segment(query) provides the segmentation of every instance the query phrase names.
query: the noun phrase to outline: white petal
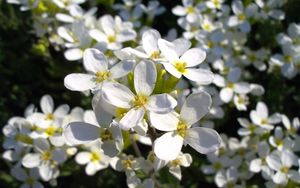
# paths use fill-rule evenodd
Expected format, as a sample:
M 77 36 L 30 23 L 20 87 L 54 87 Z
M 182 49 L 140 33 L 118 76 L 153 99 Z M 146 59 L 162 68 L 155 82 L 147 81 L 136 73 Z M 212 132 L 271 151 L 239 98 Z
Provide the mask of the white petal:
M 288 182 L 288 178 L 286 174 L 285 174 L 280 171 L 279 171 L 273 176 L 272 180 L 273 178 L 274 183 L 284 185 Z
M 261 102 L 258 102 L 256 107 L 256 111 L 260 114 L 260 117 L 267 118 L 268 116 L 268 109 L 265 103 Z
M 137 94 L 138 95 L 142 94 L 143 95 L 150 96 L 154 88 L 156 82 L 157 74 L 156 68 L 153 62 L 151 61 L 141 61 L 141 62 L 137 64 L 134 70 L 134 84 L 135 90 Z
M 93 75 L 77 73 L 67 75 L 64 79 L 64 83 L 65 87 L 72 91 L 86 91 L 95 88 L 97 84 L 96 83 L 94 80 L 95 78 Z
M 64 55 L 67 60 L 71 61 L 75 61 L 81 59 L 83 55 L 83 51 L 81 49 L 77 48 L 72 48 L 74 49 L 69 49 L 65 51 Z
M 83 56 L 83 62 L 84 68 L 88 71 L 95 73 L 99 71 L 100 72 L 102 72 L 107 71 L 108 67 L 108 65 L 107 60 L 104 54 L 97 49 L 89 48 L 85 50 Z
M 202 85 L 207 85 L 213 82 L 214 78 L 214 74 L 210 71 L 209 70 L 201 69 L 188 68 L 184 74 L 184 76 L 190 80 L 194 81 L 199 84 Z
M 235 83 L 234 86 L 233 90 L 237 93 L 241 94 L 245 94 L 250 92 L 251 91 L 250 84 L 245 82 L 238 82 L 240 83 Z
M 184 61 L 187 65 L 185 66 L 189 67 L 193 67 L 200 64 L 201 63 L 205 60 L 206 56 L 206 52 L 200 49 L 196 48 L 191 48 L 193 49 L 190 49 L 183 54 L 180 58 L 180 60 Z
M 271 155 L 266 157 L 266 161 L 270 168 L 276 171 L 280 171 L 281 166 L 280 159 L 279 157 L 274 155 Z
M 114 30 L 116 26 L 114 20 L 111 15 L 106 15 L 102 16 L 100 20 L 100 25 L 101 23 L 102 28 L 104 31 L 106 35 L 113 35 L 115 33 Z
M 171 112 L 167 114 L 163 114 L 151 113 L 150 111 L 149 115 L 150 121 L 152 126 L 159 130 L 164 131 L 171 131 L 176 130 L 177 125 L 179 121 L 178 116 L 178 114 L 174 111 Z
M 76 20 L 71 16 L 67 15 L 68 14 L 57 13 L 55 16 L 57 20 L 68 23 L 72 23 Z
M 157 41 L 158 43 L 158 39 L 162 37 L 161 36 L 159 32 L 156 30 L 152 29 L 144 32 L 142 38 L 142 44 L 145 51 L 148 55 L 150 55 L 155 51 L 159 51 Z
M 189 96 L 188 97 L 184 103 L 181 109 L 180 116 L 181 119 L 185 120 L 188 125 L 191 125 L 195 123 L 208 113 L 211 106 L 212 101 L 210 95 L 207 93 L 203 91 L 195 94 L 192 94 Z
M 71 108 L 67 105 L 66 104 L 58 106 L 54 112 L 54 116 L 57 117 L 62 117 L 62 118 L 67 115 L 70 109 Z
M 34 140 L 33 144 L 35 148 L 36 149 L 40 152 L 49 150 L 50 149 L 50 145 L 48 141 L 46 139 L 42 138 L 38 138 Z
M 175 49 L 178 55 L 180 56 L 184 53 L 190 48 L 191 44 L 192 43 L 188 40 L 183 38 L 178 38 L 180 39 L 177 39 L 172 42 L 176 47 Z
M 261 159 L 255 159 L 251 161 L 250 164 L 250 171 L 253 172 L 257 173 L 261 171 L 262 161 Z
M 146 107 L 146 109 L 152 112 L 163 114 L 167 113 L 174 109 L 176 107 L 177 103 L 177 102 L 173 97 L 168 94 L 156 94 L 158 95 L 153 95 L 149 97 L 149 100 L 145 107 Z
M 46 163 L 42 163 L 40 167 L 39 165 L 39 172 L 41 177 L 44 181 L 48 181 L 52 178 L 54 170 L 54 169 L 51 168 L 50 164 Z
M 189 128 L 187 136 L 185 138 L 185 143 L 189 144 L 190 146 L 200 153 L 205 154 L 213 152 L 220 148 L 221 142 L 221 138 L 218 133 L 214 130 L 209 128 L 199 127 Z
M 164 63 L 164 65 L 163 63 L 164 67 L 167 71 L 168 72 L 172 75 L 177 78 L 181 78 L 182 74 L 183 73 L 181 73 L 175 68 L 173 64 L 169 63 Z
M 133 108 L 127 112 L 125 116 L 121 119 L 119 123 L 121 128 L 125 130 L 128 130 L 133 127 L 137 125 L 142 119 L 145 113 L 143 108 Z
M 42 110 L 42 112 L 46 114 L 54 112 L 53 111 L 54 107 L 54 103 L 52 97 L 49 95 L 44 95 L 41 100 L 40 102 L 40 106 Z
M 11 169 L 11 173 L 14 177 L 20 181 L 25 181 L 28 177 L 28 175 L 24 169 L 20 167 L 15 167 Z
M 119 78 L 126 76 L 133 68 L 135 64 L 135 61 L 133 60 L 124 60 L 119 63 L 115 65 L 110 69 L 111 77 L 116 79 Z
M 295 154 L 288 150 L 284 150 L 282 153 L 281 158 L 282 164 L 286 167 L 291 167 L 294 163 L 296 160 Z
M 59 36 L 71 43 L 75 42 L 74 41 L 73 37 L 71 36 L 68 30 L 64 27 L 58 27 L 57 32 Z
M 75 158 L 75 161 L 79 164 L 84 165 L 82 164 L 87 164 L 91 159 L 91 153 L 87 152 L 81 152 L 77 154 Z
M 64 127 L 63 131 L 63 135 L 67 142 L 68 143 L 71 145 L 76 145 L 88 143 L 97 139 L 100 137 L 100 132 L 99 127 L 98 127 L 94 125 L 82 122 L 73 122 Z
M 173 175 L 179 180 L 181 180 L 182 174 L 181 175 L 181 170 L 180 166 L 172 166 L 169 168 L 169 172 Z
M 154 141 L 154 152 L 158 158 L 162 159 L 163 160 L 173 160 L 177 157 L 181 150 L 183 142 L 183 138 L 175 133 L 176 132 L 170 132 L 166 133 Z
M 22 165 L 27 168 L 32 168 L 37 167 L 39 166 L 41 161 L 40 156 L 40 154 L 36 153 L 29 153 L 25 155 L 22 160 Z
M 184 7 L 182 6 L 176 5 L 178 6 L 176 6 L 172 9 L 172 13 L 178 16 L 182 16 L 186 15 L 186 11 Z
M 134 98 L 134 94 L 125 86 L 121 84 L 117 83 L 107 82 L 103 84 L 102 90 L 103 94 L 103 98 L 109 103 L 115 106 L 122 108 L 130 108 L 131 106 L 131 102 L 132 102 Z
M 179 59 L 178 55 L 176 51 L 176 48 L 174 44 L 163 39 L 159 39 L 158 42 L 159 49 L 160 49 L 162 53 L 166 58 L 169 62 L 173 62 L 175 60 Z
M 220 91 L 220 97 L 222 100 L 223 101 L 226 103 L 227 103 L 232 100 L 233 94 L 233 90 L 230 88 L 226 88 L 228 87 L 224 88 Z
M 97 29 L 93 29 L 89 31 L 89 36 L 90 34 L 91 38 L 95 39 L 96 41 L 101 43 L 102 42 L 107 42 L 107 36 L 102 32 Z
M 241 75 L 241 69 L 236 67 L 229 70 L 231 71 L 229 72 L 227 77 L 228 81 L 235 83 L 236 82 L 240 79 Z

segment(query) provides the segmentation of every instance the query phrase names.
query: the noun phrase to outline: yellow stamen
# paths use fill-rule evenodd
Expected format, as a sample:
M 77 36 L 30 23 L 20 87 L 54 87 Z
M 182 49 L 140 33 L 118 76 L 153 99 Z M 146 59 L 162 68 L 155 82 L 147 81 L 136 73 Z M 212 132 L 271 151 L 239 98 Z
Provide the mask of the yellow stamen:
M 134 97 L 133 105 L 136 107 L 143 107 L 146 103 L 147 105 L 148 100 L 148 96 L 144 95 L 138 95 Z
M 116 36 L 114 35 L 109 35 L 108 34 L 107 39 L 109 43 L 113 43 L 116 42 Z
M 47 151 L 43 152 L 41 156 L 42 160 L 47 161 L 51 160 L 52 156 L 53 155 L 49 152 L 51 151 Z
M 103 72 L 98 71 L 97 73 L 96 71 L 96 82 L 99 83 L 100 83 L 107 79 L 111 74 L 111 73 L 107 71 L 103 71 Z
M 90 157 L 91 161 L 95 163 L 95 162 L 99 162 L 101 159 L 100 153 L 96 151 L 92 151 L 90 155 L 92 155 Z
M 177 70 L 181 73 L 185 73 L 186 71 L 185 67 L 186 69 L 186 62 L 184 62 L 179 60 L 175 60 L 173 63 L 173 64 Z
M 160 52 L 158 51 L 153 51 L 150 56 L 151 59 L 158 59 L 160 56 Z
M 187 125 L 184 121 L 180 120 L 177 125 L 177 129 L 176 127 L 177 134 L 184 138 L 186 136 L 188 127 L 187 126 Z

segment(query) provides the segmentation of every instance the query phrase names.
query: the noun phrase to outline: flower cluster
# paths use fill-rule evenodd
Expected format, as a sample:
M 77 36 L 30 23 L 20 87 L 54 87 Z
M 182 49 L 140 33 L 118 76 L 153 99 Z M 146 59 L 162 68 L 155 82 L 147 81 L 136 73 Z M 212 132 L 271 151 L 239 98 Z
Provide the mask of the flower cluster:
M 251 182 L 251 179 L 255 179 L 254 175 L 258 172 L 261 176 L 266 181 L 265 186 L 270 188 L 277 187 L 292 187 L 300 183 L 299 162 L 299 158 L 296 154 L 299 150 L 299 144 L 300 138 L 297 133 L 300 127 L 299 118 L 294 118 L 291 122 L 286 115 L 278 113 L 269 116 L 268 108 L 264 102 L 258 102 L 256 108 L 250 112 L 250 120 L 246 118 L 238 118 L 238 122 L 242 126 L 238 131 L 238 135 L 242 137 L 239 139 L 232 137 L 228 138 L 226 135 L 222 135 L 222 147 L 216 152 L 208 155 L 208 159 L 211 164 L 202 166 L 202 171 L 206 174 L 214 174 L 214 181 L 218 187 L 229 187 L 233 186 L 238 187 L 245 187 L 255 184 Z
M 167 169 L 178 180 L 182 179 L 181 168 L 192 166 L 193 156 L 191 151 L 182 146 L 188 146 L 200 154 L 206 154 L 210 164 L 201 163 L 198 167 L 206 175 L 214 175 L 214 182 L 219 187 L 245 187 L 256 184 L 255 179 L 265 183 L 265 187 L 292 187 L 300 182 L 298 147 L 300 140 L 298 132 L 300 125 L 298 117 L 290 121 L 286 114 L 280 113 L 269 115 L 268 108 L 265 103 L 255 101 L 266 93 L 264 86 L 253 82 L 251 70 L 260 74 L 281 74 L 289 80 L 297 76 L 299 70 L 300 36 L 300 24 L 290 23 L 286 35 L 284 30 L 277 30 L 275 44 L 259 43 L 264 37 L 261 31 L 265 23 L 278 24 L 285 20 L 285 13 L 282 9 L 286 4 L 287 0 L 251 1 L 234 0 L 229 2 L 222 0 L 206 0 L 200 1 L 182 0 L 182 5 L 176 5 L 171 11 L 177 18 L 177 24 L 182 30 L 182 34 L 174 28 L 170 28 L 165 36 L 151 26 L 157 17 L 167 11 L 158 1 L 152 0 L 146 5 L 137 0 L 124 0 L 111 6 L 119 15 L 113 16 L 108 14 L 97 16 L 97 7 L 92 7 L 86 12 L 80 5 L 86 0 L 37 0 L 31 1 L 7 0 L 7 2 L 21 5 L 21 11 L 30 10 L 33 16 L 35 33 L 43 40 L 49 42 L 57 51 L 63 51 L 65 58 L 69 61 L 82 61 L 83 70 L 64 76 L 64 86 L 69 90 L 83 93 L 92 99 L 92 109 L 84 110 L 77 107 L 70 111 L 68 105 L 61 105 L 55 111 L 52 98 L 46 94 L 41 100 L 41 113 L 32 106 L 26 109 L 25 117 L 12 117 L 2 131 L 6 138 L 3 146 L 7 151 L 2 155 L 5 159 L 15 164 L 10 173 L 18 179 L 31 187 L 43 187 L 39 180 L 54 184 L 60 173 L 59 169 L 67 159 L 73 158 L 78 165 L 84 165 L 86 174 L 91 176 L 106 168 L 111 168 L 125 173 L 128 187 L 160 187 L 159 176 L 162 169 Z M 224 134 L 219 135 L 214 129 L 229 111 L 247 111 L 250 105 L 257 102 L 256 109 L 250 111 L 250 119 L 244 118 L 236 119 L 242 127 L 237 132 L 241 139 Z

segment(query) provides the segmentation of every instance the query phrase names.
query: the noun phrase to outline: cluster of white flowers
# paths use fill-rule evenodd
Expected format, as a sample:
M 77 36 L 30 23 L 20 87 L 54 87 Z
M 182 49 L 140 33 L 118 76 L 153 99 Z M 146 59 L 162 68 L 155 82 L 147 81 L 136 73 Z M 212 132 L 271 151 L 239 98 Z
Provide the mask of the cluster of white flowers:
M 53 99 L 47 95 L 41 99 L 41 114 L 32 106 L 26 110 L 25 118 L 13 117 L 3 129 L 6 139 L 3 147 L 8 150 L 3 154 L 4 158 L 15 164 L 11 172 L 17 179 L 33 187 L 42 187 L 38 180 L 48 181 L 53 184 L 59 175 L 59 168 L 71 155 L 79 165 L 85 165 L 86 175 L 94 175 L 98 171 L 109 167 L 126 173 L 128 187 L 156 187 L 159 171 L 166 167 L 177 179 L 181 180 L 181 167 L 189 167 L 192 162 L 191 154 L 182 152 L 183 147 L 188 145 L 201 154 L 206 154 L 211 164 L 200 166 L 204 174 L 214 174 L 217 187 L 246 187 L 255 173 L 260 173 L 265 180 L 267 187 L 282 187 L 300 182 L 299 158 L 296 154 L 300 138 L 297 132 L 300 126 L 298 118 L 294 118 L 292 124 L 286 115 L 277 113 L 269 117 L 267 106 L 262 102 L 258 102 L 256 109 L 250 112 L 250 121 L 244 117 L 237 120 L 243 126 L 237 132 L 243 139 L 229 138 L 224 134 L 220 135 L 213 129 L 216 119 L 222 119 L 225 113 L 224 107 L 234 107 L 239 111 L 247 111 L 253 96 L 261 96 L 266 92 L 262 85 L 247 82 L 249 75 L 248 68 L 252 66 L 258 71 L 273 74 L 280 70 L 284 77 L 291 79 L 296 76 L 300 68 L 300 25 L 291 22 L 285 35 L 284 31 L 276 36 L 279 46 L 272 48 L 268 46 L 251 47 L 249 39 L 254 27 L 267 21 L 280 22 L 285 19 L 285 14 L 281 9 L 287 0 L 251 0 L 244 3 L 240 0 L 235 0 L 229 5 L 223 0 L 209 0 L 201 1 L 185 0 L 171 10 L 174 15 L 179 16 L 177 22 L 184 32 L 177 38 L 178 31 L 171 27 L 167 36 L 162 36 L 160 32 L 149 27 L 156 17 L 167 10 L 157 1 L 149 1 L 148 5 L 141 4 L 140 0 L 126 0 L 113 6 L 119 16 L 104 15 L 96 17 L 97 7 L 86 11 L 79 5 L 86 0 L 24 0 L 6 0 L 10 3 L 21 4 L 21 10 L 32 10 L 35 32 L 40 37 L 47 35 L 50 43 L 58 50 L 64 50 L 64 57 L 70 61 L 82 61 L 83 73 L 71 73 L 64 78 L 64 86 L 70 90 L 92 95 L 92 111 L 75 108 L 68 114 L 69 107 L 65 105 L 60 106 L 54 111 Z M 149 149 L 145 154 L 140 151 L 141 146 Z M 134 153 L 128 152 L 128 141 Z M 254 38 L 259 40 L 261 36 L 257 32 Z
M 300 126 L 299 118 L 294 118 L 291 122 L 287 116 L 283 114 L 276 113 L 270 116 L 266 104 L 262 102 L 258 102 L 256 108 L 250 112 L 250 121 L 246 118 L 238 118 L 238 122 L 242 126 L 238 131 L 238 135 L 242 137 L 241 140 L 233 137 L 228 138 L 224 133 L 222 136 L 222 147 L 216 152 L 208 155 L 208 159 L 211 164 L 202 166 L 202 171 L 206 174 L 214 174 L 214 181 L 218 187 L 246 187 L 252 185 L 249 181 L 256 173 L 260 173 L 262 178 L 266 180 L 265 187 L 273 188 L 274 187 L 293 187 L 300 183 L 300 170 L 299 166 L 300 158 L 295 154 L 299 151 L 300 137 L 298 133 Z

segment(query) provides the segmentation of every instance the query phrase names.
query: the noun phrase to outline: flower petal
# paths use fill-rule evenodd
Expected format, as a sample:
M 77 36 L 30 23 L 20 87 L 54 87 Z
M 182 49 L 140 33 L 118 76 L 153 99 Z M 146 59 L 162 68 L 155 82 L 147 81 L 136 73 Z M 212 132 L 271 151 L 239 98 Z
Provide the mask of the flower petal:
M 81 59 L 83 55 L 83 51 L 81 49 L 77 48 L 71 48 L 73 49 L 69 49 L 65 51 L 64 55 L 67 60 L 71 61 L 75 61 Z
M 194 81 L 199 84 L 202 85 L 207 85 L 213 82 L 214 78 L 214 74 L 210 71 L 209 70 L 201 69 L 188 68 L 184 74 L 184 76 L 190 80 Z
M 141 62 L 137 64 L 134 70 L 134 84 L 135 90 L 138 95 L 142 94 L 148 96 L 150 96 L 154 88 L 156 82 L 157 74 L 156 68 L 153 62 L 151 61 L 141 61 Z
M 120 78 L 127 75 L 133 68 L 135 64 L 135 61 L 133 60 L 124 60 L 119 63 L 115 65 L 110 69 L 111 77 L 115 79 Z
M 183 138 L 175 133 L 176 132 L 170 132 L 166 133 L 154 141 L 154 152 L 158 158 L 162 159 L 163 160 L 173 160 L 177 157 L 181 150 L 183 142 Z
M 152 113 L 150 111 L 149 115 L 150 121 L 152 126 L 159 130 L 164 131 L 171 131 L 176 130 L 177 125 L 179 121 L 178 116 L 178 114 L 174 111 L 171 112 L 166 114 L 162 114 Z
M 91 48 L 89 48 L 85 50 L 83 56 L 83 64 L 85 69 L 90 72 L 95 73 L 99 71 L 100 72 L 102 72 L 107 71 L 108 67 L 108 63 L 106 58 L 104 54 L 100 51 L 97 49 Z
M 65 87 L 72 91 L 86 91 L 96 87 L 97 84 L 96 83 L 94 80 L 94 76 L 93 75 L 77 73 L 73 73 L 68 75 L 64 78 L 64 83 Z
M 41 100 L 40 102 L 40 106 L 42 110 L 42 112 L 46 114 L 54 112 L 53 111 L 54 107 L 54 103 L 52 97 L 49 95 L 44 95 Z
M 205 60 L 206 56 L 206 52 L 200 49 L 196 48 L 191 48 L 193 49 L 190 49 L 183 54 L 180 58 L 180 60 L 184 61 L 187 65 L 185 66 L 189 67 L 193 67 L 200 64 L 201 63 Z
M 158 43 L 158 39 L 162 37 L 161 36 L 160 34 L 157 30 L 151 29 L 144 32 L 142 38 L 142 44 L 145 51 L 149 56 L 155 51 L 159 51 L 157 41 Z
M 158 42 L 159 49 L 160 49 L 162 53 L 169 62 L 173 62 L 175 60 L 179 59 L 179 57 L 176 51 L 176 48 L 174 44 L 163 39 L 159 39 Z
M 113 105 L 121 108 L 125 108 L 127 109 L 131 107 L 131 103 L 134 98 L 134 94 L 125 86 L 121 84 L 117 83 L 107 82 L 103 84 L 102 90 L 103 94 L 103 98 L 109 103 Z
M 181 109 L 180 116 L 181 119 L 185 120 L 188 125 L 191 125 L 195 123 L 208 113 L 211 106 L 212 101 L 210 95 L 207 93 L 203 91 L 195 94 L 192 94 L 189 96 L 188 97 L 184 103 Z
M 40 154 L 36 153 L 28 153 L 23 157 L 22 161 L 22 165 L 27 168 L 31 168 L 38 167 L 40 164 L 41 160 L 40 158 Z
M 171 95 L 167 94 L 158 94 L 149 97 L 149 100 L 145 107 L 146 107 L 146 109 L 152 112 L 163 114 L 167 113 L 174 109 L 176 107 L 177 103 L 177 102 Z
M 98 127 L 94 125 L 82 122 L 73 122 L 64 127 L 63 131 L 63 135 L 66 140 L 68 144 L 72 145 L 76 145 L 88 143 L 97 139 L 100 137 L 100 132 L 99 127 Z
M 128 130 L 133 127 L 137 125 L 142 119 L 144 115 L 144 109 L 142 108 L 133 108 L 127 112 L 125 116 L 120 120 L 119 124 L 122 129 L 127 130 Z

